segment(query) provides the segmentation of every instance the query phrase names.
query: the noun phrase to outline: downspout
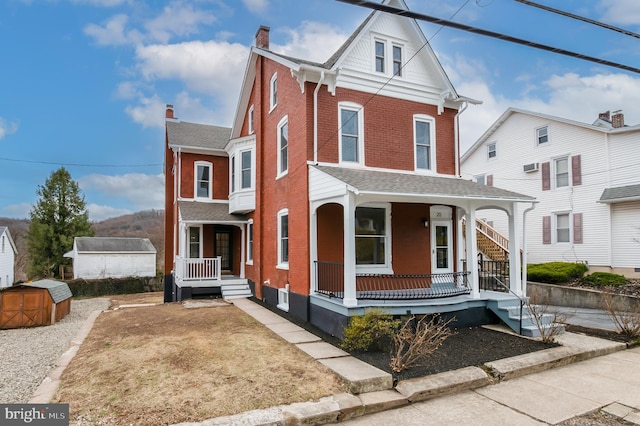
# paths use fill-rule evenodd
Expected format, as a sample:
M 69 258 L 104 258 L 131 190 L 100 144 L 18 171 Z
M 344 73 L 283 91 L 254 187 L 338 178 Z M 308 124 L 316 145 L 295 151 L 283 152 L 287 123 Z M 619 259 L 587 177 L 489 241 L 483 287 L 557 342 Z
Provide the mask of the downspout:
M 455 152 L 455 176 L 460 178 L 460 156 L 459 152 L 460 150 L 459 131 L 459 116 L 465 111 L 468 106 L 468 102 L 464 101 L 460 110 L 456 114 L 454 118 L 455 125 L 454 128 L 455 136 L 454 134 L 455 142 L 454 146 Z
M 522 293 L 523 297 L 527 297 L 527 245 L 526 234 L 527 236 L 526 229 L 526 218 L 528 213 L 535 208 L 536 203 L 532 202 L 532 205 L 523 212 L 523 238 L 522 242 L 523 246 L 522 272 L 522 277 L 521 281 Z
M 318 160 L 317 156 L 318 152 L 318 128 L 317 124 L 318 120 L 318 109 L 317 98 L 319 90 L 324 80 L 325 73 L 322 70 L 319 81 L 314 91 L 314 101 L 313 99 L 314 105 L 314 157 L 313 161 L 317 164 Z

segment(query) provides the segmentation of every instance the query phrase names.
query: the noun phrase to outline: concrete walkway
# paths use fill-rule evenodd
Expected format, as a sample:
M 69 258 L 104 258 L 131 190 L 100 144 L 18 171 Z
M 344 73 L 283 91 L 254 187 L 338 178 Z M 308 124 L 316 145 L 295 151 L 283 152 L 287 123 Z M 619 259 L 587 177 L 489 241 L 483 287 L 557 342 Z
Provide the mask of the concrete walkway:
M 488 363 L 481 367 L 471 367 L 400 382 L 393 388 L 391 375 L 357 359 L 265 308 L 247 299 L 235 299 L 233 303 L 276 333 L 332 370 L 348 383 L 349 392 L 312 401 L 291 404 L 193 423 L 181 423 L 182 426 L 243 425 L 303 425 L 342 423 L 357 425 L 378 425 L 401 424 L 406 425 L 443 424 L 512 425 L 553 424 L 602 407 L 627 420 L 640 422 L 640 349 L 626 350 L 626 345 L 569 332 L 557 337 L 562 346 Z

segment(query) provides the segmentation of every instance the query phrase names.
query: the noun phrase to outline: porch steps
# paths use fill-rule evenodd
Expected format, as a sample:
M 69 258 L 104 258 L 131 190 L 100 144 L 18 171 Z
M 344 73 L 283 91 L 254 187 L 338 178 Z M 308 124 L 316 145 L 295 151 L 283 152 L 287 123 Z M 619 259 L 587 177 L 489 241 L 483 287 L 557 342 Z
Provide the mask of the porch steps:
M 245 282 L 246 283 L 223 283 L 221 286 L 221 292 L 222 298 L 227 299 L 231 299 L 246 298 L 254 296 L 251 292 L 249 285 Z
M 521 333 L 523 336 L 534 337 L 540 337 L 541 334 L 533 315 L 526 304 L 522 307 L 522 331 L 520 331 L 520 321 L 521 315 L 519 299 L 515 298 L 514 299 L 496 300 L 492 300 L 488 301 L 487 308 L 496 314 L 506 325 L 517 333 Z M 554 313 L 545 311 L 545 307 L 537 305 L 532 305 L 531 309 L 540 317 L 541 328 L 548 329 L 552 327 L 556 327 L 559 334 L 564 332 L 564 325 L 553 322 L 555 318 Z

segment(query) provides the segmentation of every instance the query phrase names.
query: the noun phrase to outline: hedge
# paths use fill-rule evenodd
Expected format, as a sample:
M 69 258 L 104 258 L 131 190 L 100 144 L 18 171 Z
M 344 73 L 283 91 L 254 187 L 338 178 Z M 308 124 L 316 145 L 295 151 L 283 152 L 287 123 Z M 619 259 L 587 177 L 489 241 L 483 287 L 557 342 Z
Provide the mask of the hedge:
M 589 269 L 587 265 L 581 263 L 561 262 L 548 262 L 550 263 L 534 264 L 527 265 L 527 279 L 530 281 L 555 284 L 560 283 L 566 283 L 582 277 Z
M 94 279 L 90 280 L 80 279 L 65 281 L 69 286 L 74 298 L 85 297 L 90 297 L 121 294 L 128 294 L 159 291 L 163 290 L 162 281 L 156 277 L 128 277 L 126 278 L 116 278 Z

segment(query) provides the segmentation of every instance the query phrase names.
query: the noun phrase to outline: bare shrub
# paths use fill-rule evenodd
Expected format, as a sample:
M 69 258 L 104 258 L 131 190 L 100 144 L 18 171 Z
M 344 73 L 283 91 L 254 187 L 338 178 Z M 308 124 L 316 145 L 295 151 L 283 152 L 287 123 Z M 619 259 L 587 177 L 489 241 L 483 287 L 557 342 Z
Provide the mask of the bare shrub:
M 542 342 L 547 343 L 555 343 L 555 337 L 564 331 L 564 324 L 566 324 L 569 315 L 552 309 L 547 305 L 534 303 L 530 298 L 525 304 L 526 308 L 530 315 L 531 319 L 539 332 Z
M 448 337 L 452 335 L 453 331 L 448 327 L 449 323 L 455 320 L 455 316 L 447 321 L 443 321 L 437 316 L 428 317 L 426 315 L 417 321 L 415 316 L 411 316 L 401 327 L 397 333 L 393 335 L 393 348 L 390 366 L 394 372 L 400 372 L 414 366 L 418 366 L 424 361 L 426 357 L 436 351 Z
M 640 307 L 636 306 L 632 311 L 623 311 L 616 308 L 614 301 L 614 296 L 610 293 L 602 293 L 602 299 L 604 307 L 610 317 L 613 321 L 619 334 L 623 334 L 631 338 L 640 337 Z

